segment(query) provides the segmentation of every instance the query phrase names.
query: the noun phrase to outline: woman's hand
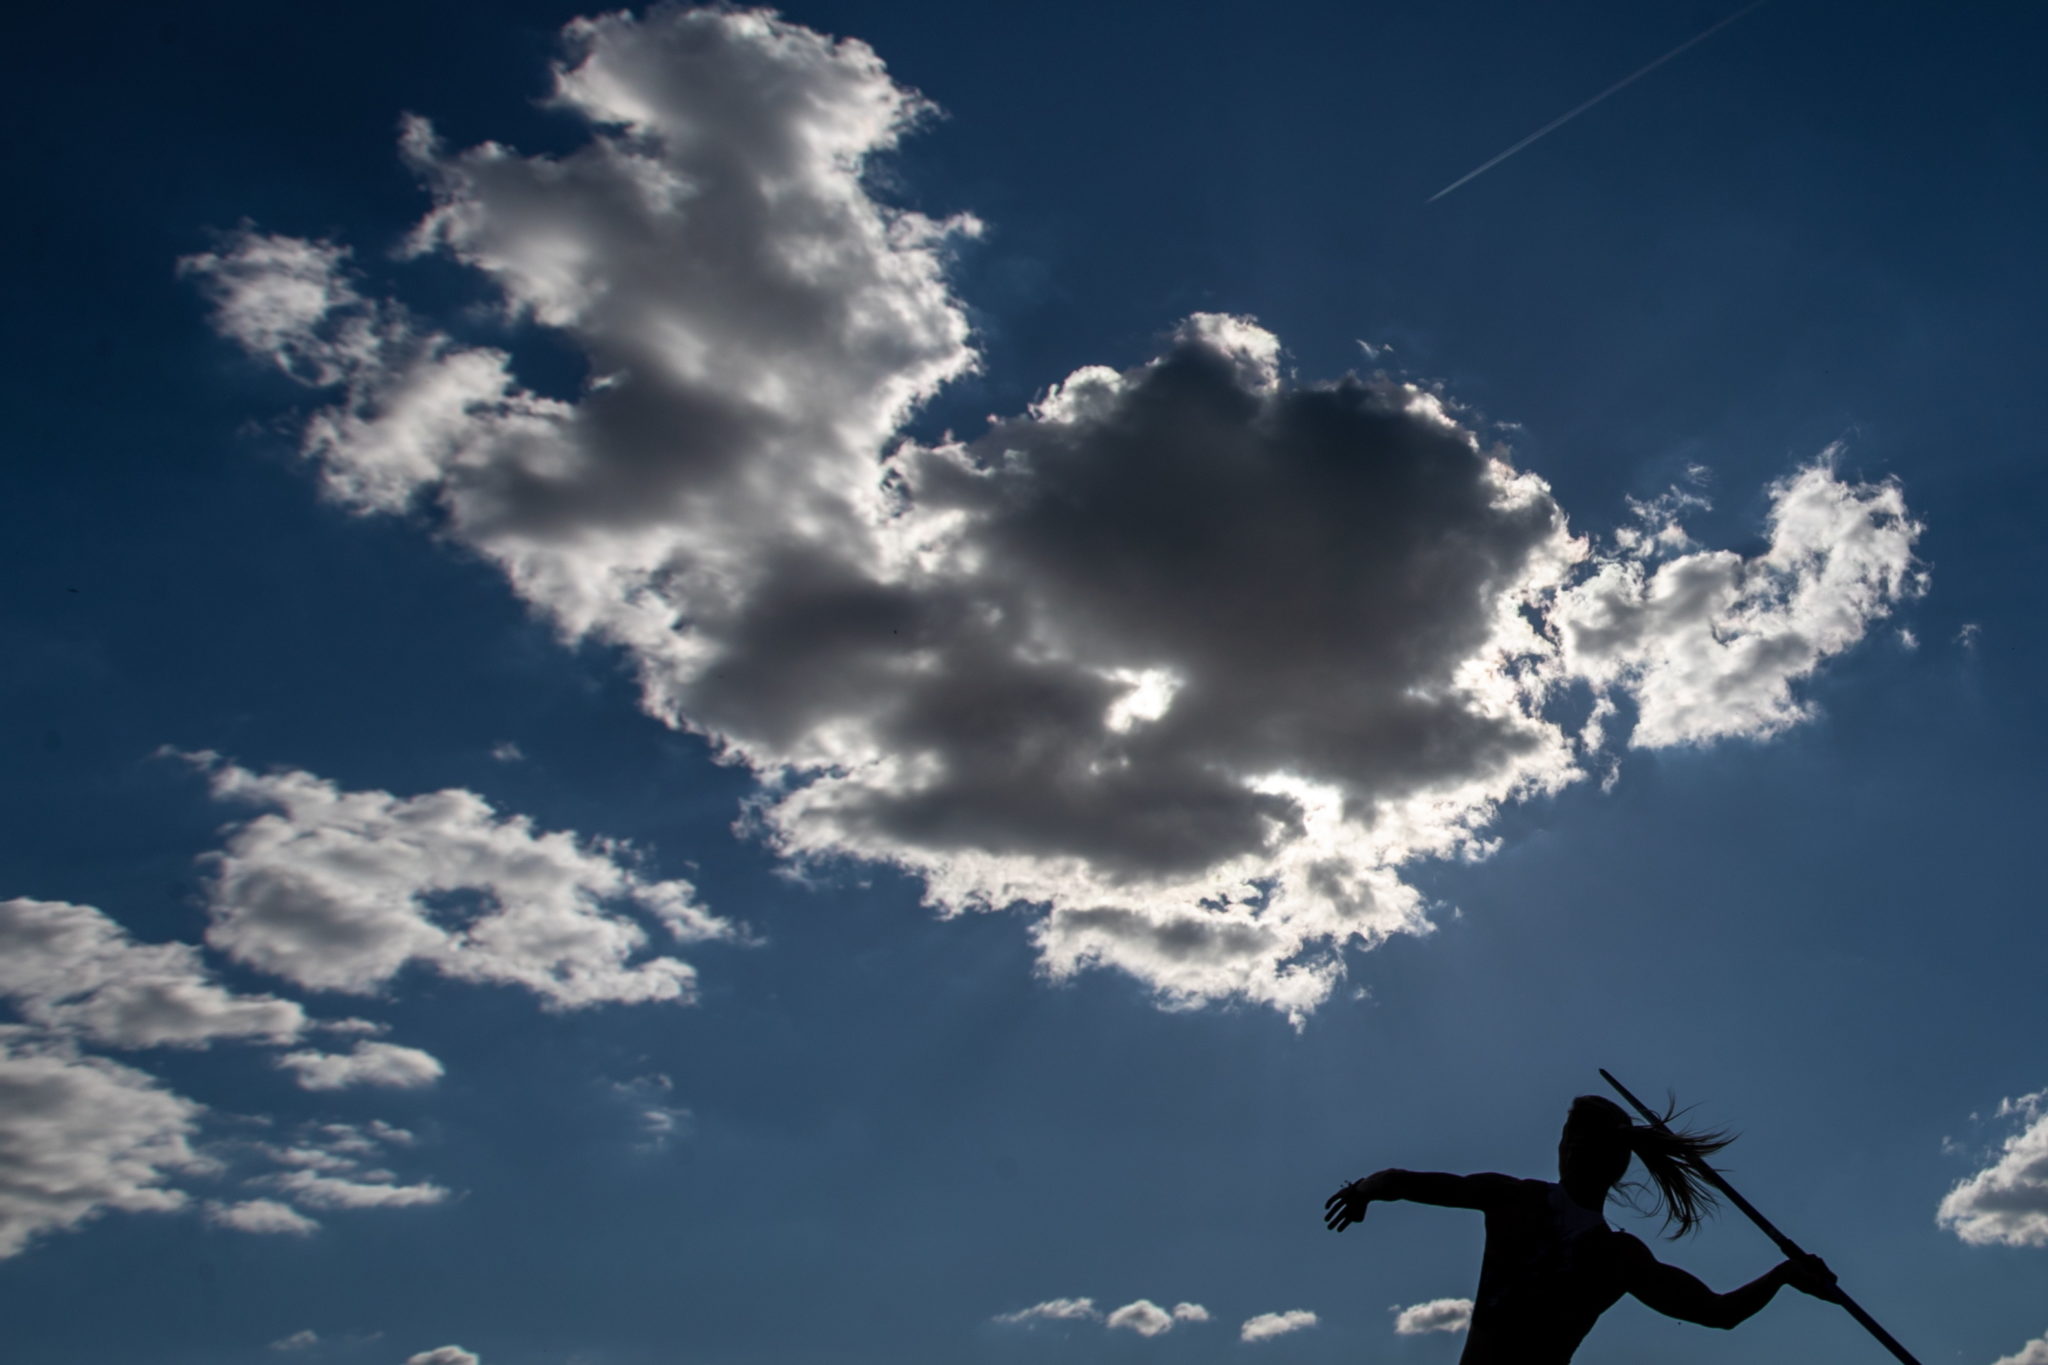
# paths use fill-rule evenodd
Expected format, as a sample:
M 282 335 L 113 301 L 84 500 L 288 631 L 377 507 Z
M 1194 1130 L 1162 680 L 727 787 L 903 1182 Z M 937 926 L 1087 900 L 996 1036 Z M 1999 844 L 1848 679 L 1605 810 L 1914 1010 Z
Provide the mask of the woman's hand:
M 1785 1260 L 1779 1268 L 1784 1283 L 1814 1297 L 1834 1302 L 1838 1297 L 1836 1276 L 1820 1257 L 1809 1254 Z
M 1324 1218 L 1328 1229 L 1341 1232 L 1351 1225 L 1363 1221 L 1369 1201 L 1369 1177 L 1350 1182 L 1326 1200 Z

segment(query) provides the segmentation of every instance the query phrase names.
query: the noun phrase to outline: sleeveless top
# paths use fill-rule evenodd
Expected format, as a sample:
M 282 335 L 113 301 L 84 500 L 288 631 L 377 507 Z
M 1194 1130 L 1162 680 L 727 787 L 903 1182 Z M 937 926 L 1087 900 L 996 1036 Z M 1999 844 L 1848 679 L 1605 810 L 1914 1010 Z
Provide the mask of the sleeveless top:
M 1496 1175 L 1474 1177 L 1495 1185 L 1486 1204 L 1486 1240 L 1481 1272 L 1462 1365 L 1565 1365 L 1600 1315 L 1624 1294 L 1633 1269 L 1651 1254 L 1637 1238 L 1610 1228 L 1600 1214 L 1577 1203 L 1558 1184 Z

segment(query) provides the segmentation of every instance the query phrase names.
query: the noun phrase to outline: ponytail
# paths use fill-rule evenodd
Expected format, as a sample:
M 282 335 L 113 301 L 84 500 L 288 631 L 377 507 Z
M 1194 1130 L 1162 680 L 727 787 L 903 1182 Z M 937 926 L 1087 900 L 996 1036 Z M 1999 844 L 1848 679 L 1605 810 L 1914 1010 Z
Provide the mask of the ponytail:
M 1713 1169 L 1707 1160 L 1731 1143 L 1736 1135 L 1725 1130 L 1680 1130 L 1671 1125 L 1682 1113 L 1673 1100 L 1659 1118 L 1664 1127 L 1634 1123 L 1622 1109 L 1603 1097 L 1585 1096 L 1575 1102 L 1569 1123 L 1599 1123 L 1643 1165 L 1650 1181 L 1620 1188 L 1649 1192 L 1654 1188 L 1654 1204 L 1647 1209 L 1628 1201 L 1644 1213 L 1655 1213 L 1661 1205 L 1668 1234 L 1673 1240 L 1692 1231 L 1719 1206 L 1714 1188 L 1700 1172 Z M 1625 1158 L 1615 1180 L 1625 1173 Z
M 1660 1117 L 1666 1128 L 1632 1123 L 1627 1133 L 1628 1147 L 1644 1167 L 1655 1186 L 1664 1211 L 1664 1225 L 1674 1239 L 1690 1232 L 1719 1206 L 1715 1191 L 1700 1171 L 1711 1168 L 1706 1160 L 1730 1144 L 1736 1135 L 1724 1130 L 1678 1130 L 1668 1126 L 1681 1113 L 1672 1101 Z

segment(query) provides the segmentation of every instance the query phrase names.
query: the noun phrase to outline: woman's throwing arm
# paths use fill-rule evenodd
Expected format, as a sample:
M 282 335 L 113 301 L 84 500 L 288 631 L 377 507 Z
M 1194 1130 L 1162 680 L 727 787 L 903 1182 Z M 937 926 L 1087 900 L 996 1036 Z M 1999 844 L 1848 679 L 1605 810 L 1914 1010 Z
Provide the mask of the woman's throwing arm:
M 1655 1260 L 1645 1249 L 1628 1291 L 1647 1306 L 1667 1316 L 1722 1329 L 1731 1328 L 1748 1319 L 1771 1301 L 1779 1288 L 1788 1285 L 1822 1299 L 1832 1299 L 1835 1276 L 1819 1258 L 1810 1256 L 1782 1262 L 1764 1275 L 1728 1293 L 1716 1293 L 1687 1272 Z
M 1388 1169 L 1349 1183 L 1326 1200 L 1324 1219 L 1330 1230 L 1340 1231 L 1362 1220 L 1369 1202 L 1403 1200 L 1442 1206 L 1483 1210 L 1493 1207 L 1517 1182 L 1511 1177 L 1495 1174 L 1461 1175 Z

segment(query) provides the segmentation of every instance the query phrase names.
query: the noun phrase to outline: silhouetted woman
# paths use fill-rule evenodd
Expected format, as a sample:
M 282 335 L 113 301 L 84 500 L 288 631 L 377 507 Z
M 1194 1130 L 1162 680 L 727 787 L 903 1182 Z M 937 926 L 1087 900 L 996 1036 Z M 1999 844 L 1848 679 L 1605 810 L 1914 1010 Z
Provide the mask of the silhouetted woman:
M 1487 1241 L 1461 1365 L 1565 1365 L 1600 1315 L 1626 1293 L 1666 1316 L 1720 1328 L 1734 1327 L 1758 1311 L 1786 1284 L 1821 1298 L 1831 1297 L 1834 1276 L 1817 1257 L 1786 1261 L 1752 1282 L 1722 1295 L 1681 1269 L 1659 1262 L 1637 1237 L 1609 1228 L 1602 1214 L 1607 1198 L 1626 1173 L 1632 1156 L 1642 1162 L 1662 1201 L 1673 1238 L 1692 1230 L 1714 1207 L 1713 1193 L 1688 1162 L 1704 1161 L 1733 1140 L 1725 1134 L 1664 1132 L 1633 1122 L 1619 1106 L 1599 1096 L 1581 1096 L 1572 1104 L 1558 1149 L 1560 1179 L 1556 1184 L 1489 1173 L 1469 1176 L 1388 1169 L 1346 1185 L 1326 1202 L 1325 1222 L 1337 1232 L 1361 1220 L 1372 1201 L 1403 1200 L 1483 1211 Z

